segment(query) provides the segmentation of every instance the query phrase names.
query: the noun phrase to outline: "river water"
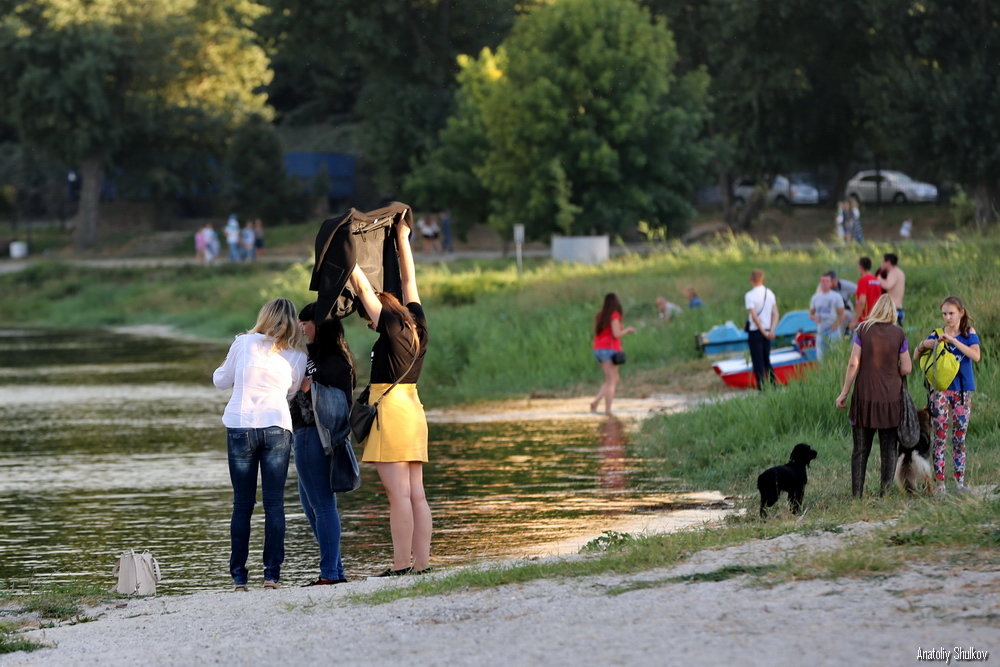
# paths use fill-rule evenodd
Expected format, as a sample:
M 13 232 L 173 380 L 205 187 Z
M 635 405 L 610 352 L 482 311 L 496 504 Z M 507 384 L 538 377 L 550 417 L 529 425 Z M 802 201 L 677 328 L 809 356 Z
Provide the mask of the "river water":
M 19 592 L 43 584 L 78 582 L 113 584 L 110 569 L 123 548 L 150 549 L 161 564 L 163 593 L 180 593 L 228 587 L 228 531 L 231 494 L 226 460 L 225 431 L 220 418 L 229 394 L 213 388 L 210 375 L 227 351 L 220 344 L 101 332 L 77 332 L 0 328 L 0 585 Z M 539 547 L 620 524 L 622 518 L 682 507 L 677 480 L 661 476 L 655 463 L 633 458 L 624 423 L 609 420 L 464 423 L 430 423 L 431 464 L 425 468 L 425 482 L 434 518 L 433 562 L 438 566 L 538 552 Z M 374 573 L 392 562 L 386 500 L 372 466 L 363 466 L 363 487 L 356 492 L 338 495 L 342 515 L 344 561 L 349 578 Z M 286 488 L 287 535 L 283 582 L 303 583 L 318 574 L 318 551 L 298 502 L 293 462 Z M 252 523 L 250 578 L 259 577 L 264 515 L 258 502 Z

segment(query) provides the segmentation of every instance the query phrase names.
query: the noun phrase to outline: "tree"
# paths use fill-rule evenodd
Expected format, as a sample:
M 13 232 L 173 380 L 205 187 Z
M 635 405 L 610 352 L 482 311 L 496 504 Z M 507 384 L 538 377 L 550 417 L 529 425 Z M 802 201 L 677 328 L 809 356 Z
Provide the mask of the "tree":
M 285 221 L 293 208 L 304 208 L 305 198 L 295 207 L 291 200 L 300 198 L 293 197 L 284 168 L 284 151 L 280 140 L 273 126 L 265 119 L 259 116 L 252 116 L 235 132 L 226 154 L 227 190 L 230 210 L 242 218 L 262 218 L 269 223 Z
M 878 53 L 879 69 L 870 73 L 870 88 L 882 89 L 887 113 L 881 126 L 897 156 L 904 155 L 922 166 L 915 171 L 950 179 L 967 186 L 976 203 L 976 218 L 980 221 L 996 221 L 1000 204 L 1000 35 L 1000 4 L 986 0 L 975 0 L 960 3 L 928 0 L 919 3 L 885 0 L 868 7 L 868 17 L 881 47 Z
M 417 208 L 438 209 L 449 208 L 453 213 L 456 230 L 461 235 L 473 224 L 486 220 L 489 214 L 489 194 L 473 170 L 484 163 L 489 149 L 480 109 L 490 88 L 500 75 L 495 57 L 487 48 L 476 58 L 461 55 L 458 61 L 461 69 L 457 77 L 458 87 L 455 96 L 455 111 L 439 134 L 437 143 L 423 162 L 414 161 L 414 166 L 404 182 L 404 194 Z
M 220 158 L 228 132 L 251 113 L 269 115 L 261 89 L 270 79 L 265 53 L 254 43 L 249 23 L 262 9 L 248 0 L 150 0 L 139 3 L 122 0 L 36 0 L 18 3 L 0 21 L 0 92 L 8 102 L 3 111 L 25 145 L 38 149 L 67 164 L 79 164 L 82 180 L 74 244 L 81 249 L 97 243 L 100 191 L 106 168 L 117 163 L 143 164 L 145 169 L 167 171 L 187 148 L 204 159 L 206 152 Z M 162 178 L 163 187 L 177 186 L 180 179 Z
M 656 20 L 630 0 L 569 0 L 540 7 L 521 17 L 495 56 L 486 49 L 461 85 L 460 100 L 474 104 L 485 140 L 485 156 L 472 170 L 489 196 L 490 224 L 505 237 L 514 223 L 525 223 L 527 234 L 538 239 L 552 233 L 623 232 L 641 221 L 678 232 L 692 214 L 690 196 L 701 177 L 708 154 L 698 135 L 705 118 L 707 78 L 700 70 L 679 78 L 672 73 L 677 59 L 672 36 L 663 21 Z M 465 119 L 472 134 L 476 130 L 473 120 Z
M 366 162 L 372 165 L 382 192 L 397 193 L 415 158 L 422 160 L 451 111 L 458 57 L 499 43 L 508 33 L 518 5 L 531 5 L 537 0 L 382 0 L 376 3 L 353 0 L 265 0 L 274 10 L 260 20 L 259 28 L 272 52 L 276 76 L 268 92 L 283 122 L 331 122 L 355 125 Z
M 864 8 L 877 0 L 846 0 L 830 3 L 799 0 L 765 4 L 755 0 L 707 0 L 695 4 L 685 0 L 646 0 L 654 12 L 666 16 L 678 37 L 681 72 L 705 66 L 711 77 L 711 119 L 707 127 L 715 149 L 714 166 L 727 209 L 727 219 L 736 229 L 745 229 L 752 222 L 745 209 L 741 215 L 728 204 L 735 174 L 759 179 L 803 165 L 834 165 L 836 190 L 841 192 L 853 163 L 865 148 L 880 146 L 877 119 L 881 117 L 881 95 L 861 85 L 873 64 L 874 37 L 868 31 Z

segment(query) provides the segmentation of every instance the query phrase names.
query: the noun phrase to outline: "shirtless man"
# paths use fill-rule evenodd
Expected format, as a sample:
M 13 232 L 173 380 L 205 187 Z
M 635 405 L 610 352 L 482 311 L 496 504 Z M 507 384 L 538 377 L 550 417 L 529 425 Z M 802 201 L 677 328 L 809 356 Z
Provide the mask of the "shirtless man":
M 883 259 L 881 266 L 884 277 L 881 280 L 881 285 L 885 292 L 889 294 L 897 308 L 897 324 L 903 326 L 904 312 L 903 302 L 905 290 L 905 273 L 897 267 L 898 257 L 892 253 L 885 253 Z

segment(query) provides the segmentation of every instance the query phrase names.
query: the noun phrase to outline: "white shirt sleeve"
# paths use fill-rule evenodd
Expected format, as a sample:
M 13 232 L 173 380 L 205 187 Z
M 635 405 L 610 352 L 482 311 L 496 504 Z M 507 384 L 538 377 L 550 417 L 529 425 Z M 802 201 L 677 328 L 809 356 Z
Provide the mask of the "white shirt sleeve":
M 235 382 L 235 375 L 237 351 L 236 350 L 239 336 L 233 343 L 222 365 L 215 370 L 213 374 L 213 383 L 217 389 L 222 390 L 233 387 Z

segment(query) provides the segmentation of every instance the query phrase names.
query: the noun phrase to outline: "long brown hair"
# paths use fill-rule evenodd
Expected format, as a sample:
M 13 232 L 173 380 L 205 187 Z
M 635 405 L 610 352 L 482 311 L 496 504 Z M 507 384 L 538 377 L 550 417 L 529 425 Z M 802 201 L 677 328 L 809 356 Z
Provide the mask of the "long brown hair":
M 942 301 L 941 306 L 948 304 L 952 305 L 959 309 L 962 313 L 959 325 L 959 333 L 963 336 L 968 336 L 973 324 L 973 320 L 971 316 L 961 300 L 955 296 L 949 296 Z
M 595 335 L 599 335 L 604 330 L 611 326 L 612 314 L 617 313 L 623 317 L 623 309 L 620 301 L 615 293 L 607 293 L 604 298 L 602 309 L 595 315 L 594 330 Z
M 416 322 L 412 314 L 399 300 L 396 296 L 388 292 L 375 292 L 382 305 L 383 309 L 388 310 L 398 317 L 411 332 L 411 336 L 414 346 L 414 356 L 420 353 L 420 344 L 417 329 Z
M 310 355 L 314 351 L 322 359 L 325 355 L 334 354 L 341 356 L 350 368 L 352 386 L 356 386 L 356 374 L 353 355 L 348 344 L 341 319 L 328 317 L 320 322 L 315 324 L 317 302 L 311 302 L 302 308 L 298 316 L 299 322 L 314 322 L 315 330 L 314 346 L 310 346 Z

